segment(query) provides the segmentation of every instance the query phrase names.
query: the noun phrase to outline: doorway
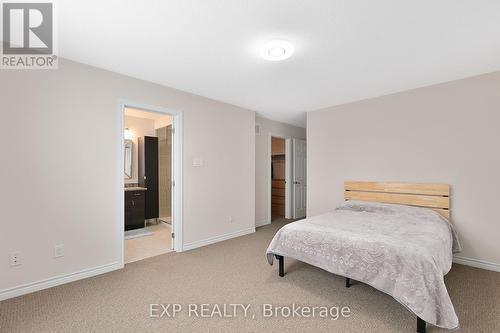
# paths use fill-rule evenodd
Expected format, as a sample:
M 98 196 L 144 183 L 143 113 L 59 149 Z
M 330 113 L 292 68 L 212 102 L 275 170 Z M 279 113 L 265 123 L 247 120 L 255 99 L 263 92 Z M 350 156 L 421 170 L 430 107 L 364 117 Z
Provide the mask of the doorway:
M 129 102 L 120 104 L 120 112 L 123 130 L 121 138 L 122 145 L 121 154 L 121 196 L 122 200 L 121 211 L 122 221 L 120 229 L 123 264 L 174 251 L 182 251 L 182 204 L 181 149 L 182 113 L 155 107 Z
M 286 171 L 286 143 L 284 138 L 275 137 L 271 137 L 271 222 L 280 219 L 284 219 L 286 214 Z
M 307 186 L 306 173 L 306 140 L 279 136 L 271 134 L 269 136 L 269 197 L 268 220 L 272 223 L 273 221 L 294 219 L 295 220 L 306 217 L 306 190 Z

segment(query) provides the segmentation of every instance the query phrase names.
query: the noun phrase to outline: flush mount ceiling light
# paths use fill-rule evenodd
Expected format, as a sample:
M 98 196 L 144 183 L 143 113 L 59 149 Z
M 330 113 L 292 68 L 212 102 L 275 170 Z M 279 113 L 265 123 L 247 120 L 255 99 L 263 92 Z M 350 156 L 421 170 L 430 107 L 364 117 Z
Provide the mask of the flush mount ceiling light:
M 272 40 L 264 45 L 261 50 L 261 55 L 264 59 L 272 61 L 277 61 L 284 60 L 292 56 L 294 52 L 294 47 L 290 42 L 283 40 Z

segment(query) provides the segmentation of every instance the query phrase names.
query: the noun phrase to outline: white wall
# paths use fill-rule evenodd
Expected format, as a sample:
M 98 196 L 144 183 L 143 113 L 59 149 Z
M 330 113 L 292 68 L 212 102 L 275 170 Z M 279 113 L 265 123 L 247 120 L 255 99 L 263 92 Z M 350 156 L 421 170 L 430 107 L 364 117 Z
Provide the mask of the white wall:
M 269 204 L 270 200 L 268 187 L 271 176 L 269 172 L 270 156 L 270 135 L 286 138 L 297 138 L 306 139 L 306 129 L 286 124 L 260 117 L 255 117 L 256 124 L 260 125 L 260 135 L 255 136 L 255 221 L 257 226 L 269 224 Z
M 350 180 L 446 183 L 451 185 L 451 201 L 452 221 L 459 233 L 464 250 L 461 256 L 500 264 L 500 227 L 498 210 L 500 194 L 500 72 L 489 74 L 372 99 L 308 113 L 307 120 L 308 172 L 307 213 L 310 216 L 329 211 L 343 201 L 343 181 Z
M 157 129 L 163 127 L 165 127 L 171 124 L 172 124 L 172 117 L 162 117 L 158 119 L 155 119 L 154 124 L 154 128 Z
M 130 116 L 124 116 L 124 127 L 130 129 L 132 133 L 133 150 L 132 157 L 132 179 L 124 179 L 125 183 L 138 183 L 138 138 L 145 136 L 151 136 L 156 137 L 155 125 L 157 121 L 151 119 L 141 118 Z M 164 117 L 167 119 L 170 119 L 169 115 Z
M 20 70 L 0 71 L 0 91 L 2 126 L 0 133 L 0 148 L 2 152 L 1 170 L 4 177 L 0 193 L 0 297 L 14 287 L 103 266 L 115 268 L 120 259 L 118 226 L 120 205 L 116 189 L 121 187 L 123 174 L 119 174 L 122 148 L 118 139 L 124 135 L 118 108 L 120 99 L 178 110 L 184 112 L 184 208 L 184 245 L 231 233 L 251 232 L 255 225 L 255 112 L 70 61 L 60 59 L 58 70 Z M 8 253 L 19 250 L 23 263 L 20 267 L 9 267 Z M 65 258 L 52 259 L 54 244 L 65 244 Z M 205 159 L 205 166 L 195 168 L 190 165 L 195 157 Z M 233 222 L 229 222 L 229 215 L 233 216 Z

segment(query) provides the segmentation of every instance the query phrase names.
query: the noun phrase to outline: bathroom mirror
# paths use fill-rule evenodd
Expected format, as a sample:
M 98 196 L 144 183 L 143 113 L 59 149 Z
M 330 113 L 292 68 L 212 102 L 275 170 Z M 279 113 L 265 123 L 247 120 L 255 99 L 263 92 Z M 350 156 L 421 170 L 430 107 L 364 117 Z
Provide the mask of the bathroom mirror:
M 133 178 L 132 177 L 132 162 L 133 148 L 133 144 L 132 140 L 125 140 L 124 143 L 124 178 L 129 179 Z

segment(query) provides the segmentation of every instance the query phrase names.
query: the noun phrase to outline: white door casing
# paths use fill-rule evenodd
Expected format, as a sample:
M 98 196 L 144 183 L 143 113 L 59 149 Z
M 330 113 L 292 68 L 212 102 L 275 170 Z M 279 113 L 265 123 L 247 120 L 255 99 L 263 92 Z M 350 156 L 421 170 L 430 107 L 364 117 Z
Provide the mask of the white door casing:
M 173 194 L 175 190 L 175 179 L 174 172 L 176 165 L 174 159 L 175 156 L 177 156 L 175 149 L 176 149 L 175 141 L 175 133 L 176 129 L 175 125 L 176 123 L 175 119 L 172 119 L 172 123 L 170 126 L 170 130 L 166 132 L 170 139 L 171 149 L 170 154 L 171 152 L 171 157 L 170 162 L 171 162 L 169 179 L 168 183 L 170 188 L 170 193 L 171 207 L 170 211 L 171 215 L 171 237 L 172 235 L 171 244 L 171 250 L 176 250 L 175 242 L 175 238 L 176 224 L 173 219 L 173 212 L 175 205 L 175 198 Z
M 293 193 L 293 218 L 295 219 L 302 218 L 306 216 L 306 150 L 306 141 L 301 139 L 295 139 L 294 137 L 292 147 L 293 179 L 292 181 L 293 185 L 292 189 Z

